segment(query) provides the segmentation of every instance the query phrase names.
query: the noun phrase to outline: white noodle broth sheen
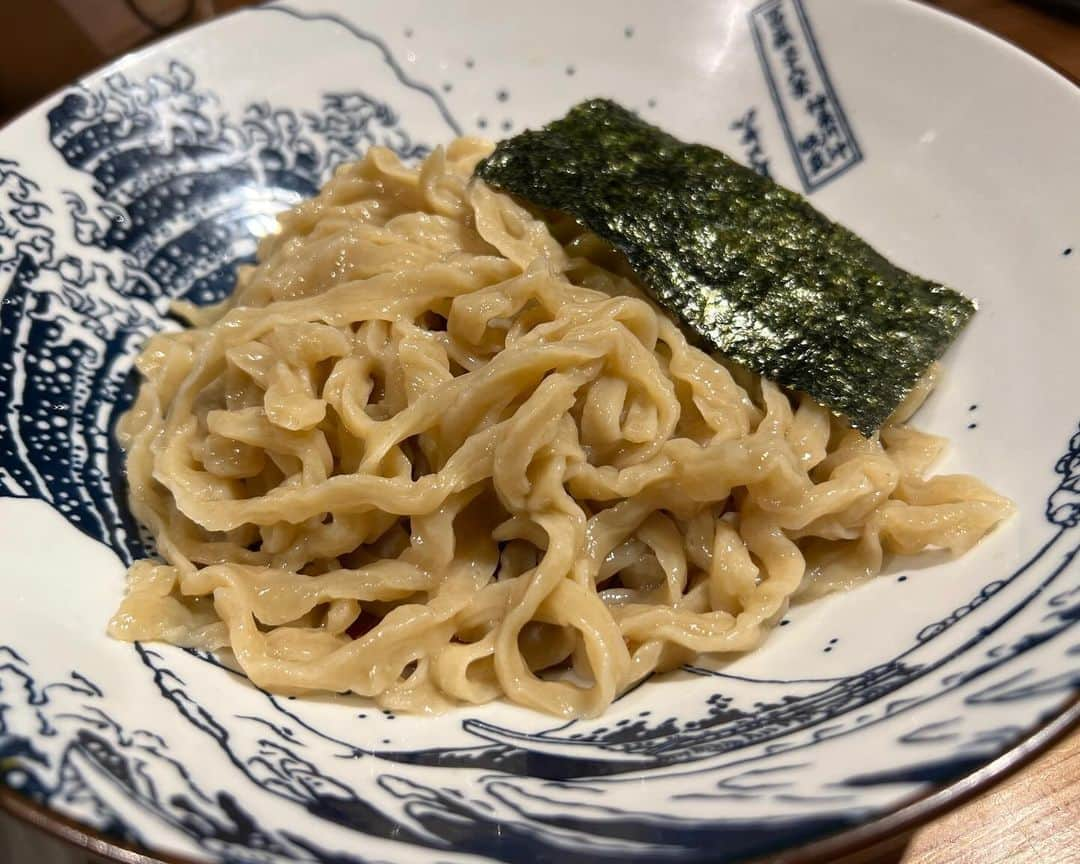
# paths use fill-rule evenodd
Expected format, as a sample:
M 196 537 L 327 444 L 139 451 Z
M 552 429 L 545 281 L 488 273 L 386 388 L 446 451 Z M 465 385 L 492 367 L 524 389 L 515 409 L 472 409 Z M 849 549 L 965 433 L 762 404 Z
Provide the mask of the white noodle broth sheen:
M 242 268 L 233 297 L 210 310 L 185 306 L 192 328 L 153 336 L 136 362 L 143 379 L 136 402 L 120 423 L 133 512 L 154 538 L 159 559 L 137 561 L 109 632 L 115 637 L 229 651 L 255 685 L 277 693 L 352 692 L 395 710 L 427 712 L 500 698 L 563 717 L 594 716 L 642 678 L 707 653 L 731 656 L 756 648 L 794 600 L 847 588 L 879 572 L 887 555 L 936 548 L 964 552 L 1012 510 L 1009 502 L 969 475 L 926 476 L 944 441 L 904 425 L 930 388 L 929 378 L 874 438 L 865 438 L 816 402 L 701 352 L 642 292 L 618 254 L 565 218 L 546 222 L 471 176 L 489 143 L 460 138 L 411 169 L 383 148 L 339 169 L 318 196 L 282 216 L 280 231 L 261 242 L 257 266 Z

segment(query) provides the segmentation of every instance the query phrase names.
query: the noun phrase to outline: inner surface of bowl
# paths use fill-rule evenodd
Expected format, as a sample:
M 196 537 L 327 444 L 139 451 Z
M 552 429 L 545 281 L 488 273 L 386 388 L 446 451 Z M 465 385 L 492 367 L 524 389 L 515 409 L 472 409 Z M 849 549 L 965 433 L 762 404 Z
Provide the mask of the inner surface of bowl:
M 1069 627 L 1075 620 L 1080 435 L 1068 377 L 1078 257 L 1062 254 L 1077 238 L 1079 95 L 1012 49 L 912 4 L 823 0 L 686 4 L 676 17 L 655 3 L 546 4 L 503 17 L 495 6 L 439 7 L 415 2 L 270 6 L 233 16 L 123 60 L 43 104 L 0 134 L 0 532 L 8 602 L 0 614 L 0 776 L 5 784 L 85 824 L 146 846 L 217 861 L 256 850 L 271 860 L 342 860 L 365 834 L 364 856 L 392 860 L 464 860 L 469 852 L 506 860 L 703 857 L 722 847 L 728 860 L 775 851 L 863 822 L 927 788 L 978 767 L 1056 710 L 1072 692 Z M 816 207 L 855 230 L 897 263 L 978 297 L 982 311 L 945 359 L 948 375 L 916 423 L 953 441 L 941 470 L 973 472 L 1018 503 L 1018 514 L 966 557 L 896 560 L 880 578 L 852 592 L 793 607 L 760 649 L 744 656 L 705 661 L 643 683 L 597 719 L 567 723 L 501 703 L 434 716 L 397 716 L 356 697 L 289 699 L 262 693 L 214 657 L 156 644 L 120 645 L 103 635 L 123 588 L 123 571 L 144 543 L 123 502 L 123 461 L 111 430 L 132 396 L 132 360 L 149 333 L 177 325 L 167 314 L 170 300 L 220 301 L 279 210 L 313 194 L 336 166 L 382 144 L 410 161 L 460 133 L 499 137 L 548 121 L 589 95 L 612 96 L 677 135 L 713 144 L 809 196 Z

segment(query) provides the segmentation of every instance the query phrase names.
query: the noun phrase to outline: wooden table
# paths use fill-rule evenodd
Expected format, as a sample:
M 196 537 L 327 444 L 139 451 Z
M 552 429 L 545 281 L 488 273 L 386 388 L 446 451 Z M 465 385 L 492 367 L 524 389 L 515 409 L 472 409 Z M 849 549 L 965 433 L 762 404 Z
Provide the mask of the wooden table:
M 879 863 L 914 864 L 1073 864 L 1080 861 L 1080 733 L 1075 733 L 1035 762 L 987 793 L 917 832 L 903 852 Z
M 916 832 L 906 848 L 872 864 L 1077 864 L 1080 860 L 1080 733 L 1076 733 L 1006 782 L 972 802 Z M 1015 0 L 930 0 L 932 5 L 970 20 L 1022 47 L 1080 84 L 1080 18 L 1075 24 Z M 48 858 L 60 864 L 79 861 L 80 857 L 58 848 Z M 43 862 L 42 851 L 35 842 L 35 859 Z M 244 5 L 232 0 L 224 5 Z

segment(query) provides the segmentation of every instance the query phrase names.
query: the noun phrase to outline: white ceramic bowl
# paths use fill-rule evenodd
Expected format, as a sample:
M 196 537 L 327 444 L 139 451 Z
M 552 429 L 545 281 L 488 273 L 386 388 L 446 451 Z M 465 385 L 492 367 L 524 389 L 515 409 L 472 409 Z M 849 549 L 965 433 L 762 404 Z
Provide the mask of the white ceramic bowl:
M 1080 90 L 1017 50 L 959 21 L 901 0 L 816 0 L 526 3 L 316 0 L 240 12 L 128 56 L 41 104 L 0 132 L 0 773 L 8 806 L 119 855 L 126 844 L 193 861 L 734 861 L 802 848 L 783 860 L 823 859 L 903 829 L 1017 762 L 1075 720 L 1080 499 L 1080 405 L 1075 353 L 1080 312 Z M 946 359 L 949 376 L 918 419 L 954 441 L 944 469 L 976 472 L 1019 504 L 1019 514 L 962 560 L 899 564 L 861 589 L 793 609 L 759 651 L 721 667 L 695 667 L 651 681 L 618 701 L 602 719 L 565 724 L 501 703 L 430 718 L 393 716 L 359 700 L 287 700 L 264 694 L 208 658 L 165 646 L 117 644 L 103 634 L 139 539 L 122 502 L 124 476 L 109 426 L 129 395 L 132 352 L 161 321 L 169 298 L 218 299 L 276 211 L 315 191 L 334 166 L 378 142 L 412 156 L 461 132 L 501 136 L 551 119 L 588 95 L 612 96 L 678 135 L 715 144 L 799 190 L 899 263 L 979 298 L 982 310 Z

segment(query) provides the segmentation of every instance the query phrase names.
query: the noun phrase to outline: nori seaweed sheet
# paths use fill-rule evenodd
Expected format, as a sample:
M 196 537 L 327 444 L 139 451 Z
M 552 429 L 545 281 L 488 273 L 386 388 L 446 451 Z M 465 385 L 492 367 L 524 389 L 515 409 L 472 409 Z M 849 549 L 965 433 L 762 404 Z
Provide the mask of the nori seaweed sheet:
M 537 131 L 527 131 L 501 142 L 475 172 L 484 182 L 541 206 L 566 212 L 622 251 L 656 302 L 674 314 L 699 342 L 790 389 L 805 391 L 869 436 L 885 421 L 933 361 L 941 355 L 975 311 L 974 303 L 957 292 L 896 267 L 852 232 L 822 215 L 802 196 L 741 165 L 714 148 L 680 141 L 610 100 L 594 99 L 575 106 L 566 116 Z

